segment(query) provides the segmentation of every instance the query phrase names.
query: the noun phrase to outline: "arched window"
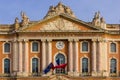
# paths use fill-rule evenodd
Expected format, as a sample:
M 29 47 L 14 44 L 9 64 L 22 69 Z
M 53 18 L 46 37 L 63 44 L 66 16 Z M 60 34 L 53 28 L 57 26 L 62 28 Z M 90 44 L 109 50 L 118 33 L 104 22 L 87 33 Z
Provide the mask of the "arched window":
M 37 58 L 33 58 L 32 61 L 32 73 L 38 73 L 38 59 Z
M 10 51 L 10 43 L 5 43 L 4 46 L 4 51 L 5 53 L 9 53 Z
M 115 43 L 111 43 L 110 48 L 111 46 L 111 52 L 116 52 L 116 44 Z
M 82 73 L 87 72 L 88 72 L 88 58 L 83 58 L 82 61 Z
M 112 58 L 110 61 L 110 73 L 116 73 L 116 71 L 117 65 L 116 67 L 117 62 L 116 59 Z
M 8 73 L 6 74 L 10 73 L 10 60 L 8 59 L 4 59 L 4 73 Z
M 59 59 L 60 64 L 65 64 L 65 56 L 62 54 L 60 53 L 56 56 L 55 60 L 58 60 Z M 65 73 L 65 69 L 63 68 L 56 68 L 56 73 Z
M 39 49 L 38 42 L 32 42 L 32 52 L 38 52 Z
M 88 42 L 82 42 L 82 52 L 88 52 Z

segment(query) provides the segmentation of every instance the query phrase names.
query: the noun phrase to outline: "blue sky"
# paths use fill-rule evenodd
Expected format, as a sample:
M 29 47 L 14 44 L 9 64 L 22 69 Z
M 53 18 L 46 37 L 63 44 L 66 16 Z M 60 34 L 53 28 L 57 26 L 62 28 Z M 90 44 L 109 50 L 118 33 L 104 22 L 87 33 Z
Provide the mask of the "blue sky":
M 120 23 L 120 0 L 0 0 L 0 24 L 13 24 L 14 22 L 15 17 L 19 17 L 17 18 L 21 19 L 20 14 L 21 11 L 25 12 L 28 17 L 33 21 L 40 20 L 45 16 L 49 8 L 49 6 L 54 5 L 54 6 L 58 4 L 57 3 L 61 1 L 64 4 L 70 7 L 73 11 L 77 17 L 79 19 L 88 22 L 86 21 L 91 21 L 93 17 L 95 12 L 98 11 L 100 11 L 101 15 L 102 16 L 104 17 L 107 23 L 111 23 L 113 24 L 118 23 L 116 24 Z

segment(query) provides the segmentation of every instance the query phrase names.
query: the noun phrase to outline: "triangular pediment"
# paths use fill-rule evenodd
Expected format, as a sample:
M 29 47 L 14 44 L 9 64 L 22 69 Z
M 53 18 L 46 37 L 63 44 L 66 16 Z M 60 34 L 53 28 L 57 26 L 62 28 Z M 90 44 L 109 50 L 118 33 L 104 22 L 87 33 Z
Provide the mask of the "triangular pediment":
M 61 14 L 63 15 L 57 15 L 48 19 L 45 19 L 38 22 L 32 25 L 30 25 L 23 29 L 22 31 L 38 31 L 36 32 L 41 31 L 43 31 L 41 32 L 46 31 L 82 31 L 95 30 L 99 30 L 99 29 L 93 26 L 91 26 L 88 24 L 75 18 L 68 16 Z

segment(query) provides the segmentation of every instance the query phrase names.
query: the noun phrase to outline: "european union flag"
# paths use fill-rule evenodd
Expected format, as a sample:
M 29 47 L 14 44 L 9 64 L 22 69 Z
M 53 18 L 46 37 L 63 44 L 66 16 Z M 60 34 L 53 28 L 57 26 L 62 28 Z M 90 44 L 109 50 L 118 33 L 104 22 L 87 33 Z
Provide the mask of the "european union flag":
M 56 61 L 57 65 L 60 65 L 60 60 L 59 57 Z
M 45 74 L 48 73 L 53 66 L 53 64 L 51 62 L 44 71 Z

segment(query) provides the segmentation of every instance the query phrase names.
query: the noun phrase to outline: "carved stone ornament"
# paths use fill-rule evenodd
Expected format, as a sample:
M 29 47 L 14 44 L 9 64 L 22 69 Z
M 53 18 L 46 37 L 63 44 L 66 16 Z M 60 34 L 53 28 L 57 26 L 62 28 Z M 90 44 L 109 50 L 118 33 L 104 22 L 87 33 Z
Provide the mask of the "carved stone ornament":
M 55 21 L 49 22 L 40 29 L 41 30 L 79 30 L 78 26 L 71 22 L 67 20 L 60 18 L 56 20 Z
M 28 25 L 29 21 L 29 19 L 24 12 L 21 12 L 22 21 L 21 22 L 21 26 L 25 26 Z
M 64 5 L 60 2 L 59 1 L 58 6 L 57 4 L 54 8 L 54 6 L 50 6 L 49 10 L 45 17 L 43 18 L 49 18 L 55 15 L 58 15 L 62 13 L 63 14 L 70 15 L 68 16 L 75 17 L 74 13 L 72 11 L 69 7 Z

